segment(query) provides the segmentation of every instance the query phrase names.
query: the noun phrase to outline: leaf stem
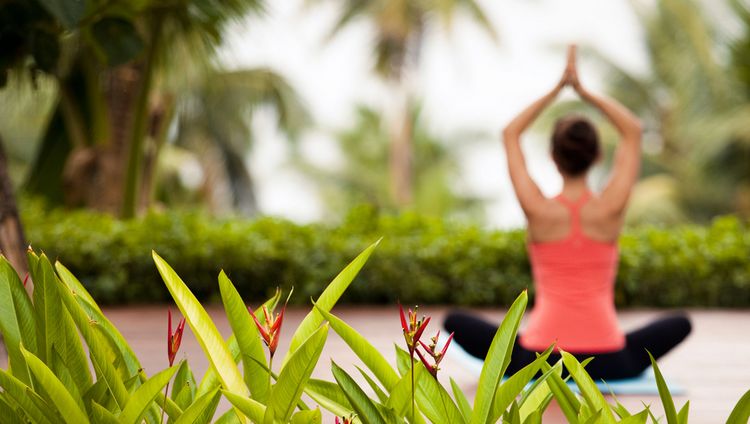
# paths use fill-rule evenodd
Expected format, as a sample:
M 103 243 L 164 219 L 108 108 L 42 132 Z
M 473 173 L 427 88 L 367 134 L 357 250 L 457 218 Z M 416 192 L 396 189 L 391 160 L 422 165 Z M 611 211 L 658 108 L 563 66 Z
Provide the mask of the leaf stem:
M 163 423 L 164 422 L 164 418 L 167 400 L 168 400 L 168 393 L 169 389 L 170 381 L 168 381 L 165 390 L 165 396 L 164 403 L 162 407 L 162 412 L 161 416 L 160 423 Z

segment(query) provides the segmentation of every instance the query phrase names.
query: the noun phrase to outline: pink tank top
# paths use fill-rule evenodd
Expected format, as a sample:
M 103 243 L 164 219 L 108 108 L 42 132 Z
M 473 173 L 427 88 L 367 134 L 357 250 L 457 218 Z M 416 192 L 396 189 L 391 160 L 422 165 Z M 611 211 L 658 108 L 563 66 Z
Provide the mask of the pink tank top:
M 554 198 L 569 209 L 571 220 L 570 234 L 562 240 L 550 242 L 529 243 L 528 249 L 535 286 L 535 303 L 527 326 L 520 338 L 521 345 L 527 349 L 541 351 L 555 343 L 557 348 L 574 353 L 596 353 L 616 351 L 625 347 L 625 337 L 618 324 L 614 303 L 614 286 L 618 260 L 618 243 L 607 243 L 593 240 L 582 233 L 580 219 L 580 209 L 591 196 L 587 193 L 574 202 L 562 196 Z

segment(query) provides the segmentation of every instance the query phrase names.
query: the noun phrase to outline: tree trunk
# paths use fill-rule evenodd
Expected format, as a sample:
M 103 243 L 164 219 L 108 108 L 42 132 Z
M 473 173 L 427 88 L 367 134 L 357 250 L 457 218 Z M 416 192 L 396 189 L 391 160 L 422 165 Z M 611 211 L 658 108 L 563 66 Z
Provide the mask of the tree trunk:
M 27 246 L 16 203 L 13 187 L 8 172 L 7 161 L 2 140 L 0 138 L 0 250 L 3 254 L 13 266 L 22 279 L 28 271 L 28 266 L 26 256 L 26 252 Z M 29 284 L 28 291 L 31 287 Z
M 397 98 L 396 102 L 395 113 L 391 118 L 390 139 L 391 139 L 389 157 L 390 186 L 393 202 L 399 209 L 411 205 L 413 198 L 413 171 L 412 122 L 409 104 L 409 98 L 403 89 L 396 93 Z

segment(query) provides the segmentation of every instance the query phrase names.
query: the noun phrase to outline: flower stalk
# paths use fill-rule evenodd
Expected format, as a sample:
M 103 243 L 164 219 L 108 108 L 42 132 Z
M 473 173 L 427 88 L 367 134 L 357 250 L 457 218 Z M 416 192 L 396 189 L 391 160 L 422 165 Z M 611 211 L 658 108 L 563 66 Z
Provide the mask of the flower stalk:
M 408 318 L 399 302 L 399 308 L 401 325 L 405 341 L 407 345 L 410 356 L 412 411 L 412 419 L 414 418 L 415 412 L 415 388 L 414 365 L 414 354 L 417 349 L 418 343 L 426 327 L 430 320 L 430 317 L 417 319 L 417 312 L 418 306 L 415 306 L 414 310 L 408 309 Z
M 172 366 L 178 351 L 180 347 L 185 324 L 185 318 L 182 318 L 178 324 L 174 332 L 172 330 L 172 319 L 171 310 L 168 309 L 168 326 L 167 349 L 168 359 L 170 368 Z M 167 382 L 165 389 L 165 405 L 167 401 L 170 382 Z M 165 408 L 162 408 L 162 414 L 160 422 L 164 421 Z

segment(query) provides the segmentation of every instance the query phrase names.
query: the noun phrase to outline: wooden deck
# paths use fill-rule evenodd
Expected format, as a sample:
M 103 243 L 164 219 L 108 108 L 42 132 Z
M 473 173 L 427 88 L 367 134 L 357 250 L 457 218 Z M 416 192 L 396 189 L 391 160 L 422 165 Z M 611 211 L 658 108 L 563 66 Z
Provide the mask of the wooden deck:
M 750 387 L 750 311 L 696 310 L 689 311 L 693 324 L 693 332 L 683 344 L 660 361 L 661 369 L 668 381 L 675 381 L 687 390 L 686 396 L 676 398 L 677 408 L 690 399 L 690 423 L 716 423 L 725 421 L 735 403 Z M 167 365 L 166 344 L 166 307 L 149 306 L 145 307 L 108 308 L 104 311 L 124 335 L 140 358 L 147 373 L 152 374 Z M 362 334 L 390 360 L 394 359 L 393 343 L 403 344 L 397 307 L 342 307 L 333 311 Z M 331 332 L 321 359 L 315 371 L 315 377 L 332 379 L 330 372 L 330 358 L 351 371 L 357 359 L 335 333 Z M 449 355 L 442 364 L 443 376 L 452 376 L 468 394 L 473 394 L 478 377 Z M 206 370 L 207 362 L 190 329 L 186 329 L 182 347 L 177 357 L 188 359 L 198 378 Z M 310 309 L 304 308 L 289 308 L 287 313 L 278 355 L 284 355 L 292 331 Z M 663 313 L 654 311 L 625 311 L 619 316 L 624 329 L 632 329 Z M 433 317 L 428 334 L 435 332 L 447 309 L 442 307 L 423 307 L 420 312 Z M 221 332 L 228 336 L 230 331 L 221 307 L 208 307 L 209 311 Z M 659 405 L 658 397 L 642 397 L 618 397 L 622 403 L 636 410 L 642 402 Z M 552 406 L 543 420 L 550 423 L 564 422 L 560 411 Z M 498 322 L 502 319 L 503 311 L 482 309 L 477 312 Z M 661 408 L 653 408 L 659 415 Z

